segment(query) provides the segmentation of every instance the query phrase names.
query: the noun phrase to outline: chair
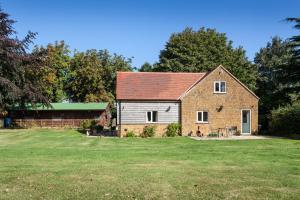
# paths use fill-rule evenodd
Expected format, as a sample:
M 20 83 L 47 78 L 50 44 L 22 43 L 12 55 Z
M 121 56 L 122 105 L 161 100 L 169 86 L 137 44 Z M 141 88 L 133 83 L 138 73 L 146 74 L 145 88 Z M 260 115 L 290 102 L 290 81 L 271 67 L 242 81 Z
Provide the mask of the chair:
M 232 126 L 228 128 L 228 130 L 229 136 L 235 135 L 237 132 L 237 126 Z
M 227 135 L 226 134 L 226 128 L 218 128 L 218 137 L 223 136 Z

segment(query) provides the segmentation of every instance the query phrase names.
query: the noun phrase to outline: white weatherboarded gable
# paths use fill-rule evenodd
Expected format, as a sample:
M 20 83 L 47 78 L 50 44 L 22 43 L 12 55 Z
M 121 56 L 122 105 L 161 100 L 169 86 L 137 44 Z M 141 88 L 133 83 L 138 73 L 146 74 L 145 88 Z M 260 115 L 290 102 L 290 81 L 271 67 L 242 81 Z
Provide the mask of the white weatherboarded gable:
M 179 109 L 180 103 L 178 102 L 126 102 L 121 101 L 123 102 L 118 102 L 117 109 L 117 114 L 118 118 L 117 120 L 118 124 L 145 124 L 146 122 L 146 112 L 149 111 L 158 111 L 158 122 L 156 123 L 164 124 L 168 124 L 174 122 L 179 122 Z M 121 120 L 120 122 L 120 118 L 121 116 Z

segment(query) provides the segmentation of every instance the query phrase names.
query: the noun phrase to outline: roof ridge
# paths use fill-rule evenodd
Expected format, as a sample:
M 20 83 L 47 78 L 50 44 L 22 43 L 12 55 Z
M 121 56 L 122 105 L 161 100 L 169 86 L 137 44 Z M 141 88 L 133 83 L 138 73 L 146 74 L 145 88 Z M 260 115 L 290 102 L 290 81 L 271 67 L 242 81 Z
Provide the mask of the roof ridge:
M 141 72 L 125 71 L 117 71 L 117 73 L 137 73 L 152 74 L 150 73 L 155 74 L 205 74 L 208 72 Z

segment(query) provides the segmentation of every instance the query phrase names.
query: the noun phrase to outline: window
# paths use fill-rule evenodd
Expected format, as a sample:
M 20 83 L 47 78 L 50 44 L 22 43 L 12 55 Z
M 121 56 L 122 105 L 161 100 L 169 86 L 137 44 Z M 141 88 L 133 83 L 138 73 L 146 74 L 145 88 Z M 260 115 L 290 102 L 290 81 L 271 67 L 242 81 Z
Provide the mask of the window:
M 242 111 L 243 117 L 242 115 L 242 119 L 243 123 L 248 123 L 248 118 L 247 114 L 248 114 L 246 110 L 244 111 Z
M 197 122 L 202 123 L 208 123 L 208 112 L 206 111 L 197 111 Z
M 156 111 L 147 111 L 146 116 L 147 119 L 145 120 L 149 123 L 154 123 L 158 121 L 158 112 Z
M 224 81 L 215 81 L 214 84 L 214 93 L 226 93 L 226 82 Z

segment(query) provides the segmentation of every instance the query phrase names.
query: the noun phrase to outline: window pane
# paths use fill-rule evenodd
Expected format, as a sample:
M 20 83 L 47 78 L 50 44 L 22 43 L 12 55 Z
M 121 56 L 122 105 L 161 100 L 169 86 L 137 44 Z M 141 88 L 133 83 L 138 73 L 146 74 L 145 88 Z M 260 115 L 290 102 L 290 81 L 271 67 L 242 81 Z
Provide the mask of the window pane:
M 197 114 L 198 118 L 197 121 L 202 121 L 202 112 L 198 112 L 198 116 Z
M 150 122 L 151 122 L 151 112 L 147 112 L 147 121 Z
M 204 122 L 208 122 L 208 112 L 203 112 L 203 120 Z
M 219 82 L 215 82 L 215 92 L 219 92 Z
M 152 118 L 153 121 L 151 122 L 157 122 L 158 121 L 158 117 L 157 116 L 158 112 L 156 111 L 151 112 L 154 114 L 152 115 L 153 119 Z
M 243 123 L 248 123 L 247 116 L 247 111 L 242 111 L 243 113 L 243 118 L 242 116 L 243 120 Z
M 221 82 L 221 92 L 225 92 L 226 90 L 226 83 L 225 82 Z

